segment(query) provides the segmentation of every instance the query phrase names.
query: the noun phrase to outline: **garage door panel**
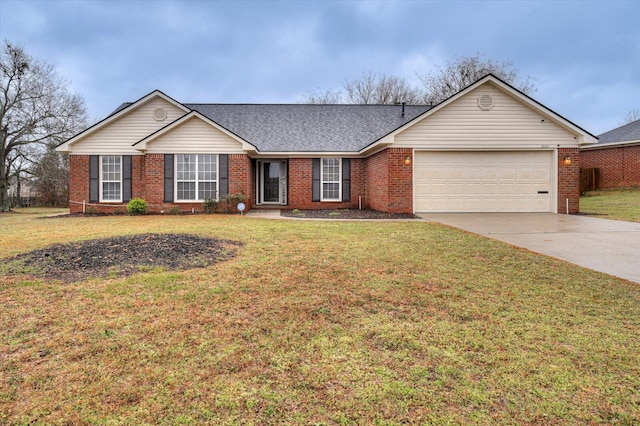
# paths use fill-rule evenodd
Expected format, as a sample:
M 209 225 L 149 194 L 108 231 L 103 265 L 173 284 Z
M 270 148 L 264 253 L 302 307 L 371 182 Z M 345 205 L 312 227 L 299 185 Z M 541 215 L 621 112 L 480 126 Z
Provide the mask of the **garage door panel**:
M 551 211 L 552 205 L 551 201 L 555 191 L 551 191 L 552 181 L 552 151 L 531 151 L 529 152 L 416 152 L 414 165 L 415 209 L 419 212 L 514 212 Z M 548 192 L 540 195 L 539 191 Z

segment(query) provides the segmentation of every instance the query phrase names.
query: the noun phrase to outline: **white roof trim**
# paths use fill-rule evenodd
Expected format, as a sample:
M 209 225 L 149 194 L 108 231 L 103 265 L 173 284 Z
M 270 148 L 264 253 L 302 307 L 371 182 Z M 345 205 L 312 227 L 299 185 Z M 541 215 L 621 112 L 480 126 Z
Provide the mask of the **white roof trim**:
M 392 132 L 387 136 L 394 137 L 399 133 L 409 128 L 423 120 L 479 87 L 487 83 L 491 83 L 508 93 L 517 98 L 522 102 L 553 120 L 573 133 L 578 137 L 578 144 L 589 144 L 597 142 L 597 138 L 533 99 L 525 95 L 494 76 L 490 74 L 481 79 L 425 112 L 421 115 Z M 380 140 L 366 148 L 367 149 L 378 144 L 383 140 Z
M 159 137 L 170 132 L 192 118 L 198 118 L 231 138 L 242 145 L 243 150 L 248 151 L 257 151 L 256 147 L 246 141 L 213 121 L 196 111 L 192 111 L 187 114 L 170 123 L 164 127 L 149 135 L 132 145 L 136 149 L 140 151 L 144 151 L 147 149 L 147 145 Z
M 159 90 L 155 90 L 148 94 L 114 114 L 109 116 L 92 126 L 71 138 L 57 147 L 56 150 L 62 152 L 69 152 L 71 145 L 81 140 L 108 125 L 123 116 L 128 114 L 148 102 L 156 98 L 161 98 L 187 113 L 191 110 L 176 101 Z

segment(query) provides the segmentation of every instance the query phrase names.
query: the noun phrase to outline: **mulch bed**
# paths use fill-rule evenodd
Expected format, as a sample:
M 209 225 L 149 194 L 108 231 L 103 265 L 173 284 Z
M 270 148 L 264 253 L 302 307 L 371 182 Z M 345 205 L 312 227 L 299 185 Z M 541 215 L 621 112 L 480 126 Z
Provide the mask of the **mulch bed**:
M 281 213 L 282 216 L 298 218 L 331 219 L 413 219 L 417 217 L 413 214 L 407 213 L 389 213 L 368 209 L 319 209 L 315 210 L 282 210 Z
M 81 281 L 91 277 L 122 277 L 158 267 L 171 270 L 205 267 L 234 257 L 236 253 L 235 249 L 243 243 L 223 239 L 209 238 L 185 234 L 142 234 L 138 235 L 114 237 L 105 239 L 90 240 L 66 244 L 56 244 L 43 249 L 26 253 L 4 260 L 9 274 L 21 273 L 68 282 Z

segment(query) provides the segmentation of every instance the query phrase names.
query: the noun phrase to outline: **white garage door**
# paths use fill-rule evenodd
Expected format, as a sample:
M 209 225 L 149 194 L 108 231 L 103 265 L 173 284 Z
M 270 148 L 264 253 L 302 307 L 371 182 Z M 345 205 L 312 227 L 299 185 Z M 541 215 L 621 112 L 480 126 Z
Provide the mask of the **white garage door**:
M 511 152 L 416 152 L 414 160 L 415 204 L 415 212 L 550 212 L 553 205 L 552 201 L 555 191 L 552 187 L 552 151 Z

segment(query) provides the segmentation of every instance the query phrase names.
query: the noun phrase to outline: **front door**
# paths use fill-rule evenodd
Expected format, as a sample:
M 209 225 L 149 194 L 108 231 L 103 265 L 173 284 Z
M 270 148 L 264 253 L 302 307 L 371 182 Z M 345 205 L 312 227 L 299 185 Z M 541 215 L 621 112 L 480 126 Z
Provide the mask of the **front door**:
M 258 190 L 258 204 L 271 204 L 286 205 L 286 200 L 287 189 L 286 187 L 287 181 L 286 172 L 287 174 L 286 160 L 258 160 L 257 186 Z

